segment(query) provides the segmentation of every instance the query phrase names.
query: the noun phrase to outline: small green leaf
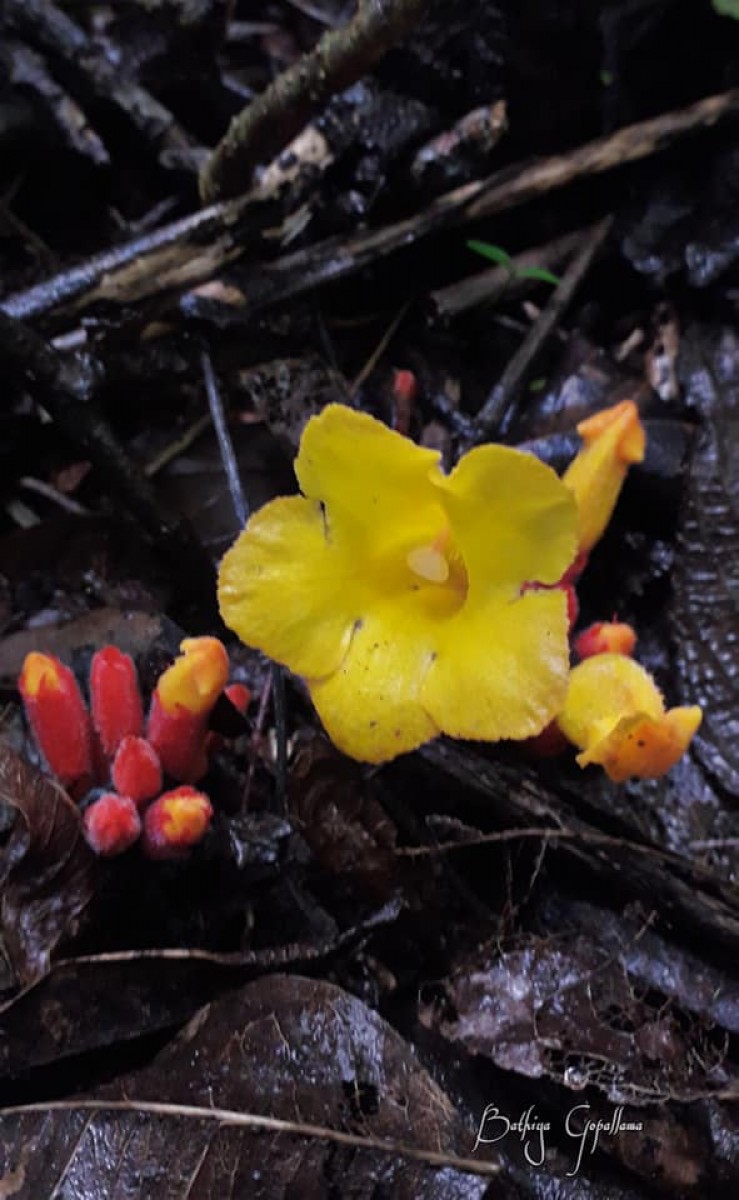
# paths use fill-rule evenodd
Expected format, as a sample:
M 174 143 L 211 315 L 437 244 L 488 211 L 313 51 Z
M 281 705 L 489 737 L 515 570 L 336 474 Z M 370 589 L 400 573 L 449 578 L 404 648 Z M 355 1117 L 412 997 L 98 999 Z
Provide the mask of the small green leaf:
M 739 20 L 739 0 L 712 0 L 714 9 L 721 15 L 728 16 Z
M 467 247 L 471 250 L 485 258 L 499 265 L 511 267 L 511 257 L 505 250 L 496 245 L 473 239 L 466 242 Z
M 554 286 L 558 286 L 561 281 L 560 277 L 545 269 L 534 267 L 525 267 L 516 271 L 517 278 L 527 278 L 548 283 Z

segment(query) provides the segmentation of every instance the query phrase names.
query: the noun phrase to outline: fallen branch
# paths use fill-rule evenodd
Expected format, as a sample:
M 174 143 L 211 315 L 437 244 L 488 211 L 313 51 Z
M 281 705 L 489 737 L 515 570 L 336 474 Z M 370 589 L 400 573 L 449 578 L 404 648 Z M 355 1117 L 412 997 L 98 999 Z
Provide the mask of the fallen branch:
M 270 161 L 289 142 L 332 95 L 345 89 L 368 72 L 383 55 L 412 28 L 424 11 L 424 0 L 360 0 L 356 15 L 347 25 L 324 34 L 314 49 L 278 77 L 260 95 L 232 120 L 228 130 L 203 167 L 200 177 L 200 192 L 205 203 L 240 194 L 249 183 L 252 171 L 258 163 Z
M 443 195 L 421 213 L 379 229 L 362 232 L 349 239 L 343 233 L 280 259 L 249 274 L 250 292 L 240 320 L 269 305 L 335 279 L 346 277 L 375 261 L 444 228 L 503 212 L 581 178 L 646 158 L 685 137 L 739 112 L 739 89 L 733 89 L 677 111 L 630 126 L 564 154 L 504 170 Z M 269 224 L 269 214 L 262 211 L 264 196 L 255 190 L 236 200 L 216 205 L 93 258 L 34 287 L 6 298 L 0 306 L 8 315 L 27 319 L 65 308 L 79 313 L 101 299 L 121 304 L 201 283 L 254 247 L 255 231 Z

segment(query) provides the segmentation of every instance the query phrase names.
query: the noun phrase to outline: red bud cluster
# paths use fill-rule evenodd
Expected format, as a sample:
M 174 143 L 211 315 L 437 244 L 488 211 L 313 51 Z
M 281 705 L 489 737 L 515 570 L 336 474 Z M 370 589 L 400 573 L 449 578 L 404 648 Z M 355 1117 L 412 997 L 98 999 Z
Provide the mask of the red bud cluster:
M 90 708 L 88 712 L 74 673 L 54 656 L 33 652 L 25 658 L 18 685 L 31 729 L 49 768 L 75 796 L 83 796 L 93 785 L 113 785 L 86 808 L 84 815 L 85 835 L 92 849 L 101 856 L 119 855 L 140 838 L 145 855 L 158 859 L 181 857 L 204 838 L 214 814 L 209 798 L 192 787 L 208 770 L 208 755 L 219 742 L 207 731 L 211 711 L 222 693 L 244 714 L 252 698 L 248 688 L 240 684 L 227 685 L 229 662 L 224 646 L 216 639 L 204 637 L 183 640 L 180 657 L 160 676 L 153 694 L 147 721 L 135 664 L 131 658 L 110 644 L 93 656 L 89 678 Z M 161 793 L 167 778 L 182 786 Z

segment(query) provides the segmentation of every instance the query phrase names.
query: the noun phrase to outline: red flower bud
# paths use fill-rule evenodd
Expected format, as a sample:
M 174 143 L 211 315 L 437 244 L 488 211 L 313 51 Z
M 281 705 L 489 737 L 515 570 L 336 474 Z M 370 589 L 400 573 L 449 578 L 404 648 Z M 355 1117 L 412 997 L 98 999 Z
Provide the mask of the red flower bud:
M 125 736 L 141 736 L 143 730 L 143 710 L 136 669 L 132 659 L 114 646 L 110 645 L 98 651 L 93 657 L 90 675 L 90 687 L 92 719 L 104 753 L 111 759 Z
M 86 839 L 92 850 L 98 855 L 107 857 L 123 853 L 138 839 L 141 831 L 141 822 L 136 806 L 130 798 L 112 793 L 104 793 L 84 812 L 84 826 Z
M 237 710 L 244 716 L 251 702 L 252 695 L 250 689 L 244 685 L 239 683 L 234 683 L 225 688 L 225 694 Z
M 152 799 L 162 790 L 162 773 L 160 760 L 155 750 L 143 737 L 127 736 L 121 742 L 116 753 L 112 768 L 112 781 L 115 788 L 120 794 L 130 797 L 138 807 Z
M 154 859 L 180 858 L 186 855 L 187 851 L 203 839 L 210 825 L 213 815 L 213 809 L 208 796 L 188 786 L 183 786 L 163 794 L 145 810 L 143 821 L 143 850 L 148 857 Z
M 575 638 L 573 647 L 580 660 L 604 653 L 614 653 L 629 656 L 633 655 L 637 639 L 634 629 L 626 623 L 614 622 L 597 622 L 590 626 Z
M 71 670 L 54 657 L 32 651 L 26 656 L 18 683 L 25 711 L 37 743 L 50 769 L 66 787 L 83 781 L 88 786 L 93 781 L 92 734 L 89 717 L 77 682 Z

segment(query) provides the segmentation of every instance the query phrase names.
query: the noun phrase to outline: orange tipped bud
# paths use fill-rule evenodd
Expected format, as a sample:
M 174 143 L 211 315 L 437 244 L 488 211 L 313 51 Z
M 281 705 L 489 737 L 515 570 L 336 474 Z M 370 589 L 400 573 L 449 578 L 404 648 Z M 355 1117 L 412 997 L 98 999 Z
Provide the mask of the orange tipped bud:
M 182 653 L 158 680 L 156 691 L 162 709 L 168 713 L 174 713 L 181 708 L 194 715 L 207 716 L 227 683 L 229 666 L 226 650 L 218 639 L 210 637 L 183 639 L 181 646 Z
M 107 857 L 117 855 L 128 849 L 139 837 L 141 830 L 141 822 L 136 806 L 130 798 L 112 793 L 105 793 L 92 803 L 84 814 L 84 827 L 86 840 L 96 854 Z
M 225 649 L 218 639 L 204 637 L 184 640 L 181 644 L 183 654 L 161 676 L 154 692 L 147 726 L 147 738 L 158 754 L 164 772 L 176 780 L 188 783 L 197 782 L 207 771 L 206 737 L 208 716 L 227 681 L 229 664 Z
M 128 736 L 140 736 L 143 731 L 143 709 L 136 668 L 131 658 L 110 644 L 99 651 L 93 657 L 90 674 L 90 693 L 93 724 L 104 752 L 109 758 L 113 757 L 123 739 Z
M 162 772 L 160 760 L 154 748 L 143 737 L 127 736 L 121 742 L 116 753 L 112 768 L 112 782 L 117 792 L 131 798 L 138 807 L 152 799 L 162 790 Z
M 608 525 L 630 465 L 642 461 L 645 453 L 646 439 L 637 408 L 633 401 L 628 400 L 596 414 L 578 425 L 577 429 L 584 442 L 584 446 L 564 474 L 563 481 L 575 495 L 578 507 L 578 544 L 580 552 L 587 554 L 600 538 Z
M 636 645 L 636 633 L 629 624 L 617 622 L 596 622 L 583 631 L 574 639 L 573 646 L 575 652 L 581 660 L 603 653 L 611 653 L 632 656 Z
M 588 658 L 571 671 L 565 705 L 557 720 L 566 737 L 582 751 L 577 757 L 578 764 L 600 763 L 613 781 L 622 782 L 631 776 L 650 778 L 662 776 L 678 761 L 689 745 L 702 719 L 701 709 L 696 706 L 665 710 L 663 698 L 650 674 L 630 658 L 622 654 L 606 653 Z
M 239 683 L 234 683 L 225 688 L 225 694 L 234 706 L 242 715 L 246 714 L 252 699 L 252 695 L 250 689 L 244 685 Z
M 213 815 L 213 809 L 208 796 L 190 787 L 184 786 L 163 794 L 145 811 L 143 826 L 143 849 L 149 858 L 162 859 L 183 857 L 192 847 L 202 841 L 210 825 Z
M 66 787 L 83 781 L 89 786 L 93 778 L 92 734 L 89 717 L 77 682 L 71 670 L 54 657 L 32 651 L 26 656 L 18 683 L 25 711 L 37 743 L 50 769 Z

